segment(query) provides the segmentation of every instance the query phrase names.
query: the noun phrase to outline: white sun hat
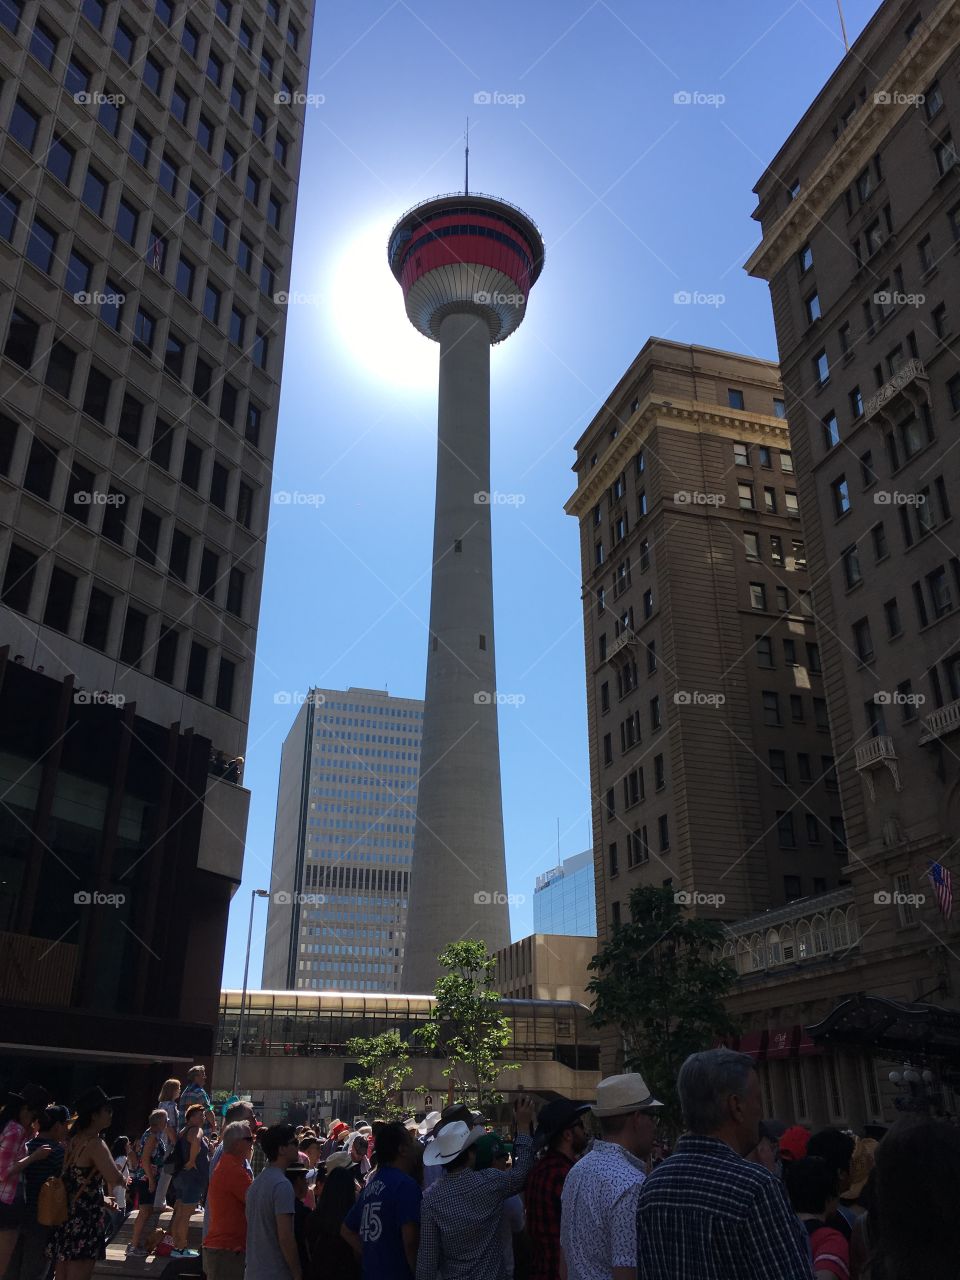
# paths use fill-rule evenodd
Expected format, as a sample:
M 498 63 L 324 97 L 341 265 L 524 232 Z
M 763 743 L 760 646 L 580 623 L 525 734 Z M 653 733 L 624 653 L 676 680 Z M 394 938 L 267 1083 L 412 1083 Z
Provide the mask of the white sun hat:
M 664 1105 L 652 1096 L 640 1073 L 628 1073 L 612 1076 L 600 1081 L 597 1087 L 597 1102 L 592 1108 L 593 1114 L 599 1117 L 610 1117 L 653 1108 L 659 1108 Z
M 462 1122 L 455 1122 L 446 1126 L 424 1150 L 424 1165 L 444 1165 L 449 1163 L 472 1145 L 484 1134 L 478 1126 L 473 1128 Z

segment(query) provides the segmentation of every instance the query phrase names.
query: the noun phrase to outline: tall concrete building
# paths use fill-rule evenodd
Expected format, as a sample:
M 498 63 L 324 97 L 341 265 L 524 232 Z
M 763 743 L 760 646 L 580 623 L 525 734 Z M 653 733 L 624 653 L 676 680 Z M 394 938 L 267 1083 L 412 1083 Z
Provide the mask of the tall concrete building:
M 577 443 L 577 488 L 566 509 L 580 521 L 588 715 L 599 943 L 628 915 L 629 894 L 638 884 L 671 885 L 697 913 L 727 921 L 839 885 L 846 858 L 798 500 L 777 366 L 726 352 L 650 338 Z
M 404 215 L 392 231 L 388 247 L 389 265 L 403 290 L 408 318 L 423 335 L 439 343 L 438 458 L 421 778 L 417 812 L 417 854 L 403 974 L 405 992 L 431 992 L 439 970 L 437 955 L 447 943 L 466 938 L 483 939 L 492 952 L 510 941 L 503 834 L 494 635 L 490 506 L 490 345 L 508 337 L 523 321 L 528 295 L 543 266 L 543 241 L 535 225 L 522 211 L 500 199 L 463 193 L 427 200 Z
M 0 878 L 0 963 L 4 1032 L 0 1076 L 42 1078 L 62 1098 L 94 1080 L 128 1096 L 133 1124 L 163 1078 L 210 1056 L 229 900 L 241 876 L 249 795 L 239 783 L 247 729 L 286 315 L 276 299 L 289 280 L 313 4 L 303 0 L 251 4 L 174 0 L 131 6 L 108 0 L 5 0 L 0 6 L 0 268 L 8 288 L 0 302 L 0 748 L 3 874 Z M 58 1057 L 36 1064 L 52 1043 Z
M 942 890 L 947 876 L 958 882 L 957 833 L 960 828 L 960 552 L 952 520 L 960 505 L 960 457 L 955 446 L 960 392 L 955 326 L 960 280 L 960 171 L 956 138 L 960 123 L 960 8 L 953 2 L 886 0 L 764 172 L 756 188 L 763 240 L 747 265 L 751 274 L 769 281 L 823 658 L 824 682 L 849 848 L 850 905 L 861 939 L 807 1018 L 862 1054 L 886 1050 L 897 1069 L 922 1049 L 936 1078 L 949 1067 L 960 1084 L 960 1055 L 944 1048 L 944 1028 L 960 1028 L 960 970 L 957 959 L 958 921 Z M 809 981 L 795 992 L 785 976 L 763 998 L 781 1003 L 814 995 Z M 882 1006 L 891 999 L 909 1006 L 909 1015 Z
M 560 864 L 537 877 L 533 897 L 533 926 L 535 934 L 553 934 L 595 937 L 597 928 L 594 862 L 592 849 L 562 860 Z
M 305 699 L 283 744 L 262 982 L 265 989 L 388 992 L 399 990 L 411 873 L 423 713 L 421 700 L 397 698 L 376 690 L 350 687 L 346 690 L 313 689 Z

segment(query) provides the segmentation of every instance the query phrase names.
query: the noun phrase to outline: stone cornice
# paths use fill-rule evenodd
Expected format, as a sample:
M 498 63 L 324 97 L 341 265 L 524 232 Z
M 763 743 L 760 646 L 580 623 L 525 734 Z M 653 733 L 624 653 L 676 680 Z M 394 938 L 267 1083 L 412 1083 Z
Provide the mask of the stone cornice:
M 594 506 L 622 471 L 654 427 L 661 424 L 696 430 L 717 428 L 716 434 L 731 438 L 755 435 L 767 436 L 789 448 L 789 434 L 786 419 L 727 408 L 725 406 L 681 399 L 664 400 L 660 392 L 645 398 L 565 505 L 564 510 L 569 515 L 580 517 Z
M 878 149 L 881 141 L 909 111 L 920 109 L 905 99 L 923 92 L 936 75 L 939 66 L 955 46 L 960 23 L 960 9 L 955 0 L 943 0 L 894 63 L 883 80 L 873 86 L 872 94 L 854 115 L 851 122 L 802 187 L 799 195 L 786 209 L 745 264 L 745 270 L 754 277 L 771 280 L 789 258 L 805 244 L 818 224 L 823 222 L 841 192 L 852 183 Z M 889 102 L 876 100 L 889 94 Z

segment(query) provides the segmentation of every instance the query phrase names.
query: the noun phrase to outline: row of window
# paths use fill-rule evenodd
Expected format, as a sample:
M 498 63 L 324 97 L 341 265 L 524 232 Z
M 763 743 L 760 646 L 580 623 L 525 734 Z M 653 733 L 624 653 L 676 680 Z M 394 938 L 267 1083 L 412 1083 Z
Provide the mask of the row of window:
M 752 466 L 757 465 L 762 469 L 773 470 L 773 460 L 775 454 L 779 457 L 780 469 L 784 474 L 794 474 L 792 452 L 763 445 L 752 446 L 743 442 L 733 442 L 734 462 L 736 466 Z M 753 448 L 756 448 L 756 463 L 753 462 Z M 774 401 L 778 405 L 783 405 L 783 401 Z M 780 412 L 776 416 L 784 416 Z
M 147 613 L 128 603 L 123 621 L 117 656 L 122 663 L 151 673 L 155 678 L 168 684 L 181 683 L 184 692 L 199 699 L 209 698 L 218 709 L 228 712 L 233 710 L 238 662 L 221 654 L 216 668 L 215 687 L 210 690 L 211 648 L 193 639 L 186 650 L 187 636 L 172 623 L 161 622 L 157 639 L 148 646 L 147 633 L 150 619 Z M 10 549 L 0 594 L 0 602 L 19 612 L 28 613 L 39 557 L 29 550 L 13 543 Z M 61 566 L 55 565 L 51 572 L 47 596 L 41 616 L 42 623 L 66 634 L 71 631 L 79 578 Z M 94 585 L 90 589 L 83 619 L 76 636 L 85 644 L 102 652 L 107 652 L 117 598 L 108 591 Z
M 782 695 L 775 690 L 762 690 L 761 697 L 762 724 L 769 727 L 784 727 L 785 721 L 781 707 Z M 829 721 L 826 699 L 814 696 L 812 700 L 816 731 L 829 732 Z M 805 719 L 805 703 L 803 694 L 792 693 L 788 696 L 792 723 L 802 723 Z
M 755 640 L 755 649 L 758 667 L 771 670 L 776 668 L 773 637 L 766 635 L 756 635 Z M 800 657 L 801 643 L 791 637 L 783 637 L 782 642 L 783 666 L 792 668 L 801 666 Z M 822 670 L 820 660 L 819 645 L 813 642 L 805 642 L 806 670 L 812 674 L 820 674 Z M 802 707 L 802 699 L 800 695 L 790 695 L 797 699 L 797 708 Z M 794 720 L 803 719 L 802 713 L 792 715 Z
M 641 824 L 635 829 L 628 832 L 624 842 L 626 849 L 628 870 L 649 862 L 651 851 L 647 824 Z M 670 850 L 669 819 L 667 814 L 662 814 L 657 819 L 656 825 L 657 841 L 657 850 L 659 854 L 668 854 Z M 608 871 L 611 878 L 619 875 L 619 840 L 608 843 Z
M 750 482 L 737 481 L 738 505 L 740 510 L 751 511 L 759 510 L 754 484 Z M 762 510 L 769 514 L 779 514 L 779 510 L 776 487 L 762 485 Z M 790 517 L 800 518 L 798 494 L 793 490 L 784 490 L 783 496 L 784 504 L 784 514 Z
M 251 529 L 257 500 L 257 491 L 243 479 L 239 479 L 232 493 L 233 476 L 229 467 L 214 455 L 208 472 L 206 465 L 206 449 L 188 436 L 184 440 L 178 475 L 184 484 L 206 498 L 213 507 L 231 516 L 245 529 Z M 127 506 L 130 496 L 109 486 L 109 479 L 73 459 L 64 491 L 62 509 L 80 523 L 89 524 L 90 512 L 97 507 Z M 65 467 L 59 448 L 33 433 L 22 483 L 24 489 L 47 502 L 60 500 L 55 492 Z M 168 472 L 172 471 L 172 453 L 178 430 L 158 416 L 155 420 L 149 459 Z M 127 391 L 121 406 L 117 427 L 118 436 L 137 448 L 145 406 Z M 0 413 L 0 475 L 9 476 L 20 424 Z M 109 518 L 119 522 L 112 527 L 123 529 L 124 515 Z M 106 500 L 108 492 L 116 495 L 113 501 Z
M 774 612 L 789 614 L 803 618 L 813 618 L 813 611 L 809 591 L 801 591 L 794 596 L 787 587 L 778 585 L 774 589 Z M 768 611 L 768 592 L 766 583 L 750 582 L 748 585 L 750 606 L 754 611 Z
M 82 412 L 104 426 L 116 423 L 119 435 L 122 407 L 118 411 L 112 391 L 116 381 L 96 364 L 90 363 L 81 402 Z M 12 312 L 2 354 L 25 370 L 36 372 L 34 368 L 40 333 L 40 324 L 17 306 Z M 78 353 L 62 338 L 57 338 L 50 349 L 44 379 L 51 388 L 68 399 L 72 393 Z M 230 428 L 239 429 L 242 390 L 229 380 L 222 377 L 215 409 L 221 421 Z M 197 354 L 193 367 L 192 388 L 194 396 L 209 408 L 214 409 L 215 376 L 213 365 Z M 184 379 L 186 346 L 174 333 L 169 332 L 164 357 L 164 366 L 167 372 L 180 379 Z M 264 410 L 249 396 L 243 418 L 243 430 L 246 439 L 255 446 L 259 445 Z M 174 439 L 165 427 L 155 427 L 151 457 L 162 466 Z M 124 424 L 128 436 L 120 436 L 135 447 L 139 447 L 139 432 Z
M 918 627 L 923 628 L 951 613 L 954 608 L 954 600 L 947 568 L 943 565 L 939 565 L 911 585 L 911 589 Z M 874 661 L 875 654 L 870 621 L 867 616 L 858 620 L 852 625 L 853 647 L 860 663 L 864 664 Z M 897 600 L 895 596 L 883 604 L 884 618 L 888 638 L 894 638 L 902 634 L 902 622 Z M 960 595 L 960 559 L 952 557 L 949 562 L 953 578 L 953 589 Z
M 803 828 L 806 845 L 812 847 L 824 845 L 827 829 L 821 818 L 809 811 L 803 811 L 801 816 L 793 810 L 782 811 L 778 810 L 776 814 L 776 828 L 777 842 L 780 848 L 793 849 L 798 848 L 798 817 L 803 816 Z M 846 852 L 847 848 L 843 819 L 840 815 L 830 815 L 828 819 L 829 825 L 829 836 L 834 852 Z
M 791 539 L 791 550 L 789 554 L 785 553 L 784 542 L 781 535 L 765 535 L 769 543 L 769 556 L 771 564 L 789 570 L 806 571 L 807 565 L 804 542 L 799 539 Z M 760 533 L 748 530 L 743 532 L 743 541 L 745 554 L 748 561 L 761 562 L 764 558 Z

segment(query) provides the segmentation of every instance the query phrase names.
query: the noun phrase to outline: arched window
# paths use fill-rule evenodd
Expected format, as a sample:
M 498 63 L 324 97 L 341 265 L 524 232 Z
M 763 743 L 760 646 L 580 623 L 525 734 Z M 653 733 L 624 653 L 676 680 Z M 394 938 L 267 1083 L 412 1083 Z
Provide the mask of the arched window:
M 753 966 L 752 965 L 750 949 L 746 939 L 742 938 L 737 942 L 737 970 L 739 974 L 745 974 L 750 972 Z
M 814 954 L 819 955 L 827 953 L 829 949 L 827 923 L 824 917 L 818 914 L 813 918 L 812 927 L 814 950 Z
M 766 935 L 766 942 L 768 962 L 771 965 L 776 965 L 782 963 L 782 954 L 780 937 L 777 930 L 771 928 Z
M 786 963 L 795 961 L 797 957 L 795 949 L 794 932 L 792 926 L 785 926 L 780 932 L 783 960 Z
M 755 971 L 766 968 L 766 961 L 764 945 L 762 940 L 759 934 L 754 934 L 750 940 L 751 962 L 751 969 Z
M 849 946 L 848 939 L 846 917 L 843 911 L 836 909 L 830 915 L 830 936 L 832 950 L 841 950 Z
M 797 927 L 797 959 L 804 960 L 810 958 L 813 953 L 810 924 L 805 921 L 800 921 Z

